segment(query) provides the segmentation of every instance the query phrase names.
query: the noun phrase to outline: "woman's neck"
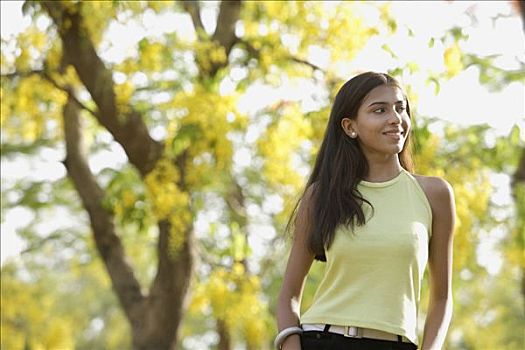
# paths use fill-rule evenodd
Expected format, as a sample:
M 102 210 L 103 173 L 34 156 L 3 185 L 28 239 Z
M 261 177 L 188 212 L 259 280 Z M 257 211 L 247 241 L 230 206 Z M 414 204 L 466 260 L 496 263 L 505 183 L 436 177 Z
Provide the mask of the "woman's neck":
M 401 172 L 402 168 L 397 156 L 395 159 L 391 159 L 387 161 L 381 162 L 376 161 L 372 162 L 368 161 L 368 173 L 364 176 L 363 180 L 371 182 L 382 182 L 387 181 L 394 178 Z

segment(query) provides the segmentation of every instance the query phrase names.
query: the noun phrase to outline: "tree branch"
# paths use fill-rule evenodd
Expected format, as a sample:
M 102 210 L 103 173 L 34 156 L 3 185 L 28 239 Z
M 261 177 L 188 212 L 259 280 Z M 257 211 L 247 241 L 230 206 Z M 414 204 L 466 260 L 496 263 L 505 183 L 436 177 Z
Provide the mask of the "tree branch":
M 314 70 L 317 70 L 322 72 L 325 73 L 325 70 L 318 66 L 306 60 L 292 56 L 290 56 L 290 59 L 295 62 L 306 65 L 310 67 Z
M 239 18 L 241 6 L 241 0 L 226 1 L 222 0 L 220 6 L 220 11 L 217 20 L 217 25 L 214 33 L 212 39 L 218 43 L 226 49 L 227 56 L 237 39 L 235 32 L 235 26 Z
M 143 306 L 145 298 L 142 294 L 140 285 L 125 257 L 124 249 L 120 240 L 115 231 L 112 215 L 103 207 L 104 192 L 98 184 L 90 170 L 82 150 L 82 135 L 80 122 L 79 109 L 77 102 L 69 96 L 63 110 L 64 131 L 66 147 L 66 157 L 64 164 L 73 183 L 89 216 L 97 249 L 106 267 L 112 281 L 113 286 L 126 314 L 133 325 L 142 321 Z
M 12 79 L 14 79 L 20 77 L 27 77 L 33 75 L 39 75 L 43 74 L 44 71 L 42 70 L 30 70 L 28 71 L 15 71 L 11 73 L 3 74 L 2 73 L 1 78 Z
M 187 1 L 183 0 L 179 2 L 181 3 L 183 8 L 191 17 L 195 30 L 196 31 L 198 36 L 204 34 L 205 30 L 201 19 L 200 12 L 200 6 L 198 1 Z
M 260 57 L 260 50 L 256 49 L 251 43 L 243 39 L 238 38 L 238 42 L 243 45 L 251 57 L 258 58 Z M 300 64 L 306 65 L 310 67 L 314 70 L 317 70 L 323 73 L 327 72 L 322 68 L 317 65 L 306 60 L 301 58 L 290 55 L 289 54 L 288 58 L 293 61 Z
M 100 112 L 96 114 L 97 119 L 113 136 L 123 147 L 130 161 L 139 171 L 143 176 L 149 172 L 162 154 L 162 144 L 152 139 L 140 114 L 132 108 L 126 113 L 120 112 L 117 104 L 112 74 L 97 54 L 93 44 L 85 27 L 81 9 L 82 3 L 77 3 L 74 12 L 58 1 L 44 1 L 40 4 L 47 12 L 56 26 L 62 40 L 65 59 L 74 67 L 80 79 L 91 95 Z
M 525 183 L 525 148 L 520 149 L 520 158 L 518 166 L 515 172 L 512 177 L 512 186 L 518 185 L 520 183 Z
M 56 88 L 64 92 L 81 108 L 85 110 L 97 118 L 98 113 L 85 105 L 76 97 L 74 93 L 72 93 L 71 89 L 61 85 L 55 80 L 44 70 L 32 70 L 20 72 L 18 71 L 6 74 L 1 75 L 2 78 L 13 79 L 21 77 L 27 77 L 31 75 L 36 75 L 40 76 L 50 83 Z
M 225 1 L 223 0 L 220 5 L 219 13 L 217 19 L 217 23 L 215 31 L 211 39 L 207 36 L 203 37 L 204 31 L 197 31 L 197 33 L 201 38 L 201 40 L 210 40 L 224 49 L 226 57 L 228 57 L 231 50 L 238 39 L 235 34 L 235 26 L 239 18 L 241 5 L 241 0 Z M 201 78 L 211 78 L 215 77 L 218 71 L 222 68 L 226 67 L 229 63 L 227 59 L 221 62 L 212 62 L 210 67 L 208 64 L 201 64 L 199 57 L 197 57 L 197 64 L 199 67 Z M 184 2 L 186 4 L 185 8 L 189 13 L 195 25 L 199 28 L 199 22 L 195 13 L 198 8 L 198 4 L 194 2 L 187 4 Z
M 98 114 L 100 114 L 98 112 L 93 110 L 82 103 L 75 95 L 70 88 L 69 88 L 62 86 L 55 81 L 50 75 L 44 72 L 43 72 L 42 76 L 49 82 L 58 89 L 63 91 L 67 93 L 68 97 L 69 98 L 73 100 L 79 107 L 87 111 L 91 114 L 98 119 L 99 118 Z
M 522 21 L 523 30 L 525 31 L 525 2 L 523 1 L 516 1 L 519 11 Z

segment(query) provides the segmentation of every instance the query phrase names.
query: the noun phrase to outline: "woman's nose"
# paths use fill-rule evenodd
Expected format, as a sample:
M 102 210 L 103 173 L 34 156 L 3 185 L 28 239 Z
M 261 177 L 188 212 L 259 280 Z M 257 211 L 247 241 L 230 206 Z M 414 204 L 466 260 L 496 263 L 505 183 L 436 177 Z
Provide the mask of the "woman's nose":
M 390 112 L 389 120 L 391 123 L 400 124 L 402 120 L 401 114 L 396 111 L 395 109 Z

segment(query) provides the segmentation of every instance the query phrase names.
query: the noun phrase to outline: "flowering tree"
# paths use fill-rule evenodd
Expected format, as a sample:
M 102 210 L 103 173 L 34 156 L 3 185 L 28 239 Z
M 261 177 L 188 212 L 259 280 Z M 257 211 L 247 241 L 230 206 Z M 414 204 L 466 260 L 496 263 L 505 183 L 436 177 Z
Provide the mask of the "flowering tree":
M 61 151 L 68 176 L 51 185 L 42 183 L 18 184 L 22 198 L 4 206 L 26 205 L 36 212 L 63 204 L 89 229 L 96 252 L 108 277 L 100 276 L 101 266 L 90 266 L 83 281 L 82 300 L 100 298 L 103 302 L 88 313 L 101 315 L 112 301 L 101 291 L 112 288 L 131 329 L 131 345 L 136 349 L 171 349 L 184 346 L 182 339 L 214 329 L 218 336 L 217 347 L 228 350 L 241 341 L 249 349 L 269 348 L 274 327 L 270 311 L 274 302 L 284 248 L 282 237 L 269 234 L 261 248 L 250 244 L 256 219 L 250 212 L 258 207 L 276 232 L 282 231 L 321 138 L 329 111 L 329 103 L 340 83 L 346 79 L 337 73 L 343 63 L 351 62 L 371 38 L 390 35 L 398 27 L 386 4 L 354 3 L 225 1 L 218 3 L 191 1 L 174 2 L 125 2 L 25 1 L 24 10 L 34 22 L 17 37 L 13 56 L 2 51 L 2 156 L 54 149 Z M 489 205 L 490 188 L 482 159 L 494 150 L 481 147 L 483 127 L 466 130 L 448 129 L 443 138 L 431 134 L 427 126 L 415 113 L 418 172 L 445 176 L 453 183 L 458 201 L 458 226 L 456 245 L 461 254 L 455 261 L 456 272 L 475 265 L 476 230 L 483 226 Z M 21 348 L 25 345 L 74 348 L 74 326 L 65 313 L 46 328 L 26 325 L 46 323 L 34 311 L 22 316 L 17 309 L 3 307 L 2 334 L 2 348 Z M 174 21 L 188 21 L 174 30 L 143 35 L 127 56 L 115 61 L 106 54 L 110 47 L 107 35 L 113 26 L 134 27 L 149 16 L 155 18 L 175 13 Z M 305 112 L 300 102 L 284 99 L 246 112 L 239 107 L 252 86 L 269 85 L 275 87 L 289 82 L 305 85 L 313 81 L 318 89 L 312 99 L 318 103 Z M 60 285 L 63 299 L 75 290 L 45 277 L 32 289 L 9 268 L 1 271 L 9 288 L 5 298 L 18 296 L 30 311 L 58 309 L 59 299 L 40 307 L 34 300 Z M 469 63 L 459 44 L 461 37 L 452 32 L 442 50 L 444 69 L 428 75 L 433 83 L 456 76 Z M 24 232 L 33 251 L 41 250 L 45 243 L 54 240 L 91 242 L 79 227 L 56 231 L 42 239 L 28 229 Z M 121 161 L 96 171 L 92 159 L 109 148 L 123 156 Z M 392 75 L 409 74 L 419 69 L 416 61 L 391 70 Z M 359 12 L 366 7 L 373 8 L 379 20 L 366 24 Z M 516 158 L 501 142 L 501 161 Z M 327 65 L 311 59 L 316 50 L 326 54 Z M 80 275 L 66 280 L 72 285 L 80 285 Z M 446 142 L 458 147 L 455 153 L 443 146 Z M 445 172 L 447 162 L 454 160 L 456 167 Z M 120 332 L 118 319 L 107 319 Z M 254 249 L 266 249 L 255 259 Z M 382 48 L 394 57 L 395 53 L 386 45 Z M 409 86 L 412 101 L 418 98 Z M 263 209 L 278 202 L 277 209 Z M 237 161 L 243 153 L 249 161 Z M 77 256 L 72 265 L 80 264 Z

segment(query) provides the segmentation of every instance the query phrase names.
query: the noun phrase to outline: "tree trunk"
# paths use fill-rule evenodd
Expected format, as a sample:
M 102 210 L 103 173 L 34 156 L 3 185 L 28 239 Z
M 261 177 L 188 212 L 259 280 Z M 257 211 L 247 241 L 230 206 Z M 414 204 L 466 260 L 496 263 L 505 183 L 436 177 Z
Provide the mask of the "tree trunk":
M 131 325 L 133 348 L 139 350 L 168 350 L 176 347 L 178 329 L 183 316 L 184 304 L 193 267 L 192 244 L 192 224 L 188 225 L 184 231 L 185 243 L 175 255 L 169 245 L 170 229 L 169 222 L 158 222 L 159 234 L 157 250 L 158 258 L 157 275 L 147 295 L 144 295 L 141 287 L 128 260 L 114 221 L 113 213 L 103 205 L 105 193 L 90 170 L 82 146 L 80 107 L 73 91 L 67 87 L 68 99 L 63 111 L 66 152 L 65 166 L 85 209 L 88 214 L 97 250 L 108 272 L 114 290 L 125 314 Z M 42 6 L 46 9 L 57 26 L 63 42 L 64 55 L 77 72 L 81 80 L 92 96 L 98 110 L 95 115 L 99 122 L 109 130 L 126 151 L 130 161 L 144 177 L 148 174 L 162 154 L 162 146 L 151 138 L 141 116 L 135 111 L 124 117 L 118 115 L 115 100 L 108 91 L 113 91 L 114 84 L 111 75 L 97 55 L 91 42 L 82 29 L 81 3 L 77 4 L 77 11 L 70 12 L 59 2 L 43 2 Z
M 144 296 L 131 267 L 127 262 L 122 244 L 114 226 L 112 216 L 103 206 L 104 193 L 91 173 L 82 151 L 81 122 L 79 115 L 79 107 L 71 96 L 64 107 L 63 113 L 67 155 L 64 163 L 76 189 L 89 216 L 97 249 L 105 265 L 124 312 L 131 324 L 133 348 L 137 350 L 167 350 L 176 348 L 178 330 L 182 319 L 186 296 L 193 267 L 192 238 L 192 226 L 188 226 L 185 234 L 186 241 L 177 253 L 172 251 L 169 244 L 170 234 L 170 224 L 164 221 L 159 223 L 159 231 L 158 250 L 159 260 L 157 274 L 148 296 Z
M 219 341 L 217 349 L 220 350 L 231 350 L 231 340 L 230 333 L 228 329 L 224 320 L 217 320 L 217 330 L 219 337 Z
M 134 350 L 175 349 L 179 336 L 180 325 L 183 318 L 190 279 L 193 271 L 194 255 L 192 250 L 193 246 L 191 228 L 185 233 L 186 239 L 182 247 L 176 253 L 169 248 L 170 231 L 170 225 L 164 221 L 159 224 L 160 238 L 158 243 L 159 259 L 157 274 L 145 304 L 144 323 L 135 325 L 132 330 Z
M 525 212 L 525 203 L 519 202 L 520 198 L 517 192 L 519 187 L 525 187 L 525 147 L 521 151 L 521 155 L 518 167 L 516 171 L 513 176 L 512 183 L 513 191 L 516 202 L 516 213 Z M 520 244 L 522 249 L 525 249 L 525 218 L 521 217 L 522 218 L 518 217 L 517 239 Z M 523 299 L 524 311 L 525 315 L 525 261 L 522 261 L 522 283 L 521 287 Z M 522 25 L 525 33 L 525 1 L 518 1 L 520 13 L 522 20 Z
M 514 197 L 516 204 L 516 211 L 518 216 L 517 221 L 517 230 L 516 228 L 517 236 L 516 238 L 518 246 L 522 249 L 522 259 L 525 259 L 525 242 L 525 217 L 521 216 L 525 211 L 525 148 L 522 149 L 518 167 L 512 178 L 512 188 Z M 525 306 L 525 261 L 522 261 L 522 271 L 521 288 L 524 304 Z
M 114 223 L 113 213 L 102 204 L 105 194 L 90 171 L 86 157 L 82 150 L 80 114 L 80 105 L 70 88 L 64 88 L 68 94 L 68 100 L 63 110 L 64 128 L 67 155 L 64 164 L 89 217 L 97 250 L 108 272 L 114 291 L 131 326 L 133 348 L 137 350 L 174 350 L 178 341 L 178 333 L 183 315 L 193 268 L 193 223 L 189 223 L 179 234 L 184 236 L 184 244 L 176 252 L 170 246 L 171 226 L 165 219 L 157 223 L 159 232 L 157 250 L 158 260 L 157 273 L 148 293 L 144 294 L 131 266 L 127 260 L 124 248 Z M 66 5 L 59 1 L 44 1 L 39 3 L 53 21 L 62 42 L 63 55 L 67 63 L 73 66 L 80 80 L 91 96 L 97 108 L 89 110 L 101 125 L 106 128 L 123 148 L 130 161 L 143 178 L 149 174 L 163 154 L 163 146 L 151 137 L 141 114 L 130 105 L 123 116 L 117 105 L 112 73 L 98 55 L 86 28 L 82 10 L 82 2 Z M 213 41 L 224 48 L 227 56 L 237 40 L 234 30 L 240 11 L 240 1 L 222 2 Z M 181 190 L 189 191 L 185 184 L 185 172 L 186 156 L 184 152 L 179 158 L 172 160 L 182 176 L 178 185 Z M 229 64 L 225 62 L 213 66 L 210 71 L 200 71 L 200 77 L 213 77 L 219 69 Z M 198 2 L 190 6 L 192 18 L 197 26 L 201 26 Z M 229 336 L 224 340 L 229 349 Z

